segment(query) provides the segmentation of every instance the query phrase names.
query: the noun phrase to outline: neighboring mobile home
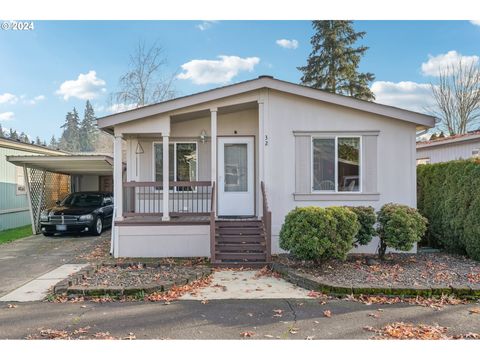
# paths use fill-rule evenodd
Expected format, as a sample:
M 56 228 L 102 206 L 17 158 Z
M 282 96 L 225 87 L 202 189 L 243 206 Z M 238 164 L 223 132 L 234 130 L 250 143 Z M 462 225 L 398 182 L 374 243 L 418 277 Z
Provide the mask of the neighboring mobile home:
M 255 79 L 104 117 L 98 120 L 99 127 L 115 135 L 114 182 L 116 217 L 112 237 L 112 250 L 115 257 L 210 256 L 214 262 L 233 261 L 268 262 L 272 253 L 279 253 L 279 233 L 286 214 L 296 206 L 368 205 L 378 208 L 389 201 L 416 207 L 416 191 L 415 146 L 416 132 L 435 126 L 433 117 L 401 109 L 334 94 L 274 79 L 268 75 Z M 121 162 L 122 142 L 126 140 L 126 176 L 123 177 Z M 374 241 L 370 245 L 356 250 L 362 252 L 374 252 L 378 243 Z
M 0 137 L 0 231 L 8 229 L 27 225 L 31 223 L 31 218 L 29 210 L 29 205 L 25 180 L 24 168 L 7 162 L 7 156 L 20 155 L 56 155 L 63 154 L 63 152 L 36 145 L 3 138 Z
M 452 160 L 467 159 L 480 156 L 480 131 L 475 131 L 464 134 L 440 138 L 430 141 L 417 142 L 417 152 L 416 159 L 417 165 L 450 161 Z

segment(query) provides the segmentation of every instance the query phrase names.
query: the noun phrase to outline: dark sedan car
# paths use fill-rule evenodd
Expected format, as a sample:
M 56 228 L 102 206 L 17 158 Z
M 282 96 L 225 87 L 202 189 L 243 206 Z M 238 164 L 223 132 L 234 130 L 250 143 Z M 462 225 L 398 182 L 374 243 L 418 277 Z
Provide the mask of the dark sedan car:
M 46 236 L 50 236 L 56 233 L 91 233 L 95 235 L 100 235 L 105 228 L 112 225 L 113 213 L 113 198 L 112 193 L 106 192 L 77 192 L 69 194 L 63 201 L 58 201 L 56 206 L 42 211 L 40 220 L 42 233 Z

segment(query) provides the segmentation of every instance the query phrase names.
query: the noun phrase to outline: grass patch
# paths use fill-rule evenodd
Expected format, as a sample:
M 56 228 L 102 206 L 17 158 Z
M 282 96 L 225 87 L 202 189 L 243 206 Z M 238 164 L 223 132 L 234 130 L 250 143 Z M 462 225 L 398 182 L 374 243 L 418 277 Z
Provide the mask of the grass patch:
M 26 225 L 26 226 L 0 231 L 0 244 L 3 244 L 11 242 L 15 240 L 23 238 L 32 235 L 32 229 L 31 225 Z

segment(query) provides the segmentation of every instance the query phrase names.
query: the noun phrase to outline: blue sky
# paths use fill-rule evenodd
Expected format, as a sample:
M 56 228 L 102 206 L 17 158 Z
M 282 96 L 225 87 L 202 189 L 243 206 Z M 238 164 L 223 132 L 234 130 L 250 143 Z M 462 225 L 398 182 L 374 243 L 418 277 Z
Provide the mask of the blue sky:
M 313 32 L 310 21 L 225 21 L 213 22 L 191 21 L 34 21 L 34 31 L 0 30 L 0 123 L 4 129 L 11 127 L 34 137 L 38 135 L 48 141 L 52 134 L 59 136 L 66 113 L 76 106 L 82 117 L 85 100 L 90 99 L 96 110 L 97 117 L 111 113 L 107 95 L 116 89 L 119 77 L 127 70 L 129 55 L 140 40 L 148 44 L 155 42 L 161 45 L 168 60 L 167 72 L 180 74 L 173 85 L 180 96 L 267 74 L 289 81 L 298 82 L 301 75 L 295 68 L 304 64 L 310 51 L 309 41 Z M 379 102 L 421 111 L 432 105 L 428 83 L 435 82 L 439 68 L 459 59 L 476 62 L 480 53 L 480 26 L 468 21 L 354 21 L 355 30 L 368 32 L 360 43 L 370 47 L 361 64 L 361 70 L 375 73 L 376 81 L 372 86 Z

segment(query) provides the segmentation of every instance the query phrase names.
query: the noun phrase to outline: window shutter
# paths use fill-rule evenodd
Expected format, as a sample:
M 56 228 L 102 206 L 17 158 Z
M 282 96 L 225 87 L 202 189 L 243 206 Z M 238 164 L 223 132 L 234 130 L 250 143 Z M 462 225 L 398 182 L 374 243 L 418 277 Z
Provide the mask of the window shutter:
M 295 193 L 302 194 L 307 194 L 311 192 L 311 135 L 296 135 L 295 138 Z
M 371 135 L 363 135 L 363 146 L 362 157 L 363 163 L 362 172 L 363 170 L 362 179 L 363 183 L 362 190 L 365 193 L 377 193 L 378 191 L 377 185 L 378 185 L 377 171 L 378 167 L 378 148 L 377 150 L 378 135 L 373 134 Z

